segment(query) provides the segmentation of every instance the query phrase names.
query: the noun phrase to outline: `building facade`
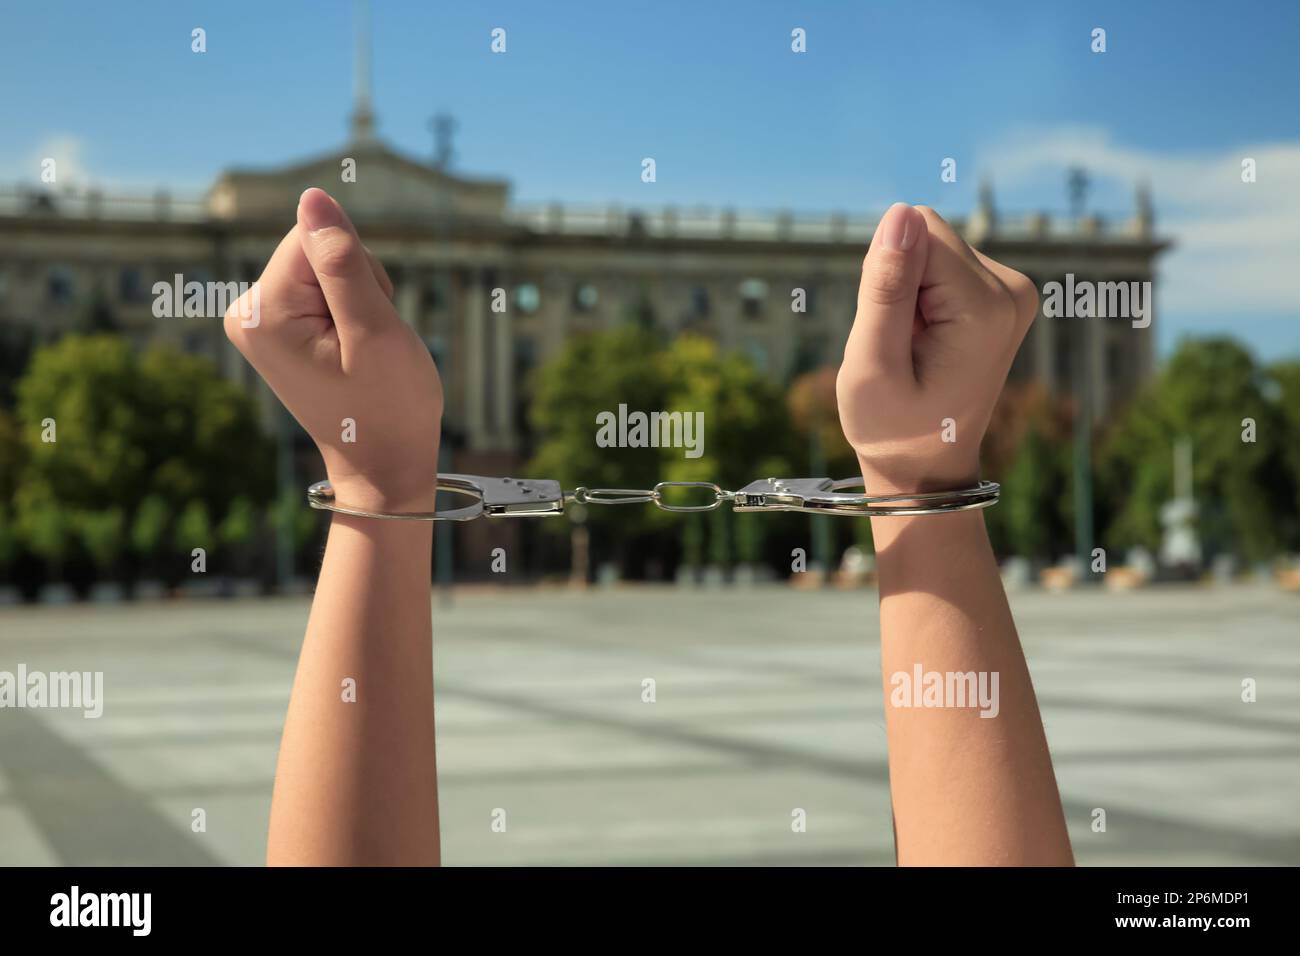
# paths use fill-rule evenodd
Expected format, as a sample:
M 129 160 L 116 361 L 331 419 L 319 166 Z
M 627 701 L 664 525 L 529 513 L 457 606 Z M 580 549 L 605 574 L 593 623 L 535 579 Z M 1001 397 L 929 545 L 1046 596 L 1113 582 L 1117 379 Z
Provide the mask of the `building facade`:
M 0 323 L 26 324 L 47 340 L 69 329 L 89 296 L 106 305 L 121 330 L 141 346 L 160 341 L 214 359 L 228 376 L 259 389 L 253 372 L 225 339 L 219 316 L 156 318 L 154 283 L 253 281 L 294 218 L 297 198 L 310 185 L 324 186 L 342 201 L 369 247 L 390 271 L 399 315 L 419 333 L 438 360 L 446 395 L 445 435 L 456 471 L 513 472 L 529 451 L 527 373 L 575 335 L 614 326 L 635 312 L 670 334 L 689 329 L 716 339 L 724 349 L 742 351 L 777 381 L 839 358 L 853 317 L 862 259 L 876 225 L 875 217 L 850 215 L 743 214 L 729 209 L 589 207 L 512 204 L 508 182 L 455 175 L 440 161 L 426 162 L 400 154 L 377 138 L 365 82 L 360 80 L 349 140 L 340 149 L 280 169 L 227 171 L 202 198 L 138 197 L 30 186 L 0 193 Z M 999 216 L 986 188 L 973 215 L 954 224 L 973 246 L 1030 276 L 1040 288 L 1071 273 L 1077 282 L 1154 281 L 1156 258 L 1167 245 L 1154 234 L 1149 197 L 1139 190 L 1135 211 L 1118 222 L 1095 217 Z M 1039 317 L 1010 372 L 1013 380 L 1038 380 L 1052 393 L 1085 394 L 1098 420 L 1129 398 L 1153 370 L 1155 324 Z M 274 400 L 260 388 L 270 422 Z

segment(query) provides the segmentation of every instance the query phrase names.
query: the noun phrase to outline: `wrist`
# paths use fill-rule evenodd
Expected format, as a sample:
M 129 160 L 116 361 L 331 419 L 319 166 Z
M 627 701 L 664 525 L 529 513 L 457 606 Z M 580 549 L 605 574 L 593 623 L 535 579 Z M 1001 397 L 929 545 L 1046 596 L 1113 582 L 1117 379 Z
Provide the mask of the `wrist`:
M 878 559 L 891 561 L 899 556 L 899 552 L 934 552 L 957 538 L 983 533 L 984 517 L 982 511 L 972 510 L 940 515 L 878 516 L 870 518 Z M 965 461 L 910 463 L 902 467 L 873 462 L 859 455 L 865 494 L 901 495 L 960 490 L 979 485 L 979 464 Z
M 983 510 L 967 510 L 939 514 L 917 515 L 884 515 L 871 517 L 872 537 L 879 556 L 894 542 L 905 542 L 910 547 L 923 549 L 949 545 L 969 534 L 985 532 L 985 518 Z
M 339 476 L 331 473 L 329 478 L 337 505 L 368 511 L 391 513 L 425 513 L 435 511 L 437 476 L 431 471 L 423 476 L 412 476 L 400 479 L 352 474 Z
M 979 481 L 978 463 L 936 463 L 920 465 L 911 462 L 905 467 L 882 466 L 859 455 L 859 463 L 864 483 L 864 493 L 878 495 L 919 494 L 934 492 L 959 490 L 975 486 Z

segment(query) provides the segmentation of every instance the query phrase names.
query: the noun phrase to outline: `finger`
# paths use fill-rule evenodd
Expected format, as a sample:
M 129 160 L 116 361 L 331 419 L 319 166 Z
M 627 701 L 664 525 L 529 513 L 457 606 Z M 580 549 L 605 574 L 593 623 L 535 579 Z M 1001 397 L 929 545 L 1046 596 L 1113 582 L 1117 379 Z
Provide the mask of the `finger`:
M 303 193 L 298 206 L 298 218 L 303 250 L 324 296 L 341 339 L 361 335 L 395 320 L 395 313 L 383 290 L 364 247 L 352 224 L 338 203 L 323 190 L 312 187 Z
M 987 256 L 978 250 L 974 250 L 981 264 L 997 278 L 1007 290 L 1015 303 L 1018 323 L 1023 333 L 1037 316 L 1039 299 L 1038 291 L 1033 281 L 1023 274 Z
M 920 284 L 922 311 L 927 321 L 980 320 L 990 313 L 989 302 L 1005 293 L 995 276 L 985 268 L 974 251 L 938 213 L 925 205 L 916 208 L 925 221 L 930 239 L 929 250 Z
M 304 252 L 299 227 L 295 225 L 283 238 L 272 255 L 258 280 L 264 302 L 274 303 L 277 316 L 287 317 L 310 314 L 323 314 L 326 310 L 324 298 L 314 272 Z
M 863 263 L 856 315 L 846 346 L 845 359 L 862 363 L 865 368 L 890 373 L 912 372 L 911 340 L 918 293 L 926 262 L 928 238 L 925 220 L 918 211 L 903 203 L 896 203 L 882 217 Z
M 281 240 L 256 283 L 226 312 L 225 326 L 230 339 L 242 349 L 264 344 L 304 341 L 328 327 L 327 307 L 314 273 L 306 258 L 296 225 Z
M 395 288 L 382 263 L 368 247 L 363 246 L 376 279 L 385 295 L 391 302 L 394 298 Z

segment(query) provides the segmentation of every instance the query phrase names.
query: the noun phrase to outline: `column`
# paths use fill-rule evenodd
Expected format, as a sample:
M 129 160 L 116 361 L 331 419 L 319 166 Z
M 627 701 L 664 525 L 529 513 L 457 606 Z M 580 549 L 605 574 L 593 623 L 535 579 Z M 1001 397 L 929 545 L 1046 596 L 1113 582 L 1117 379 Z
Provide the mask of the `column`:
M 464 276 L 466 291 L 464 317 L 464 351 L 462 367 L 465 375 L 465 416 L 468 445 L 473 450 L 482 450 L 488 443 L 488 427 L 486 405 L 487 348 L 486 331 L 489 313 L 488 295 L 484 285 L 485 277 L 481 270 L 471 269 Z
M 504 312 L 490 313 L 493 342 L 493 415 L 492 430 L 494 447 L 508 450 L 515 448 L 514 409 L 514 364 L 513 325 L 510 309 L 518 304 L 510 304 Z

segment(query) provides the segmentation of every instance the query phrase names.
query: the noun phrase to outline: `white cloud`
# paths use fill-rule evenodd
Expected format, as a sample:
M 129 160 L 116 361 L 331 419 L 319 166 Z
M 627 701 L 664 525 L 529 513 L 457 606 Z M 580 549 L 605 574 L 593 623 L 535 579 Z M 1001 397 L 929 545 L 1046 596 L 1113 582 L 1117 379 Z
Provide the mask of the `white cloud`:
M 1145 150 L 1116 144 L 1106 131 L 1085 126 L 1022 132 L 980 151 L 979 166 L 996 173 L 999 204 L 1012 209 L 1017 197 L 1042 195 L 1044 187 L 1060 192 L 1065 169 L 1080 165 L 1088 171 L 1102 195 L 1131 197 L 1135 183 L 1144 179 L 1151 184 L 1159 233 L 1173 239 L 1177 245 L 1160 261 L 1161 309 L 1167 313 L 1240 315 L 1245 312 L 1282 313 L 1300 310 L 1300 142 L 1253 143 L 1207 152 Z M 1248 156 L 1257 162 L 1257 182 L 1248 184 L 1241 182 L 1241 162 Z
M 43 164 L 50 159 L 54 160 L 56 177 L 54 186 L 85 186 L 92 180 L 85 162 L 85 144 L 80 138 L 70 135 L 59 135 L 46 138 L 29 154 L 16 172 L 26 173 L 19 178 L 29 179 L 35 184 L 41 182 Z
M 102 162 L 91 144 L 75 134 L 53 134 L 42 139 L 36 146 L 28 148 L 6 144 L 9 148 L 0 147 L 0 189 L 9 189 L 15 184 L 36 188 L 51 188 L 42 179 L 42 162 L 47 159 L 55 159 L 57 178 L 52 188 L 56 191 L 68 190 L 79 191 L 94 187 L 109 193 L 147 195 L 163 187 L 177 194 L 198 194 L 206 188 L 207 183 L 170 179 L 158 180 L 132 175 L 122 175 Z

